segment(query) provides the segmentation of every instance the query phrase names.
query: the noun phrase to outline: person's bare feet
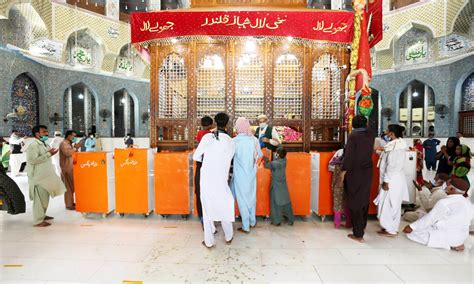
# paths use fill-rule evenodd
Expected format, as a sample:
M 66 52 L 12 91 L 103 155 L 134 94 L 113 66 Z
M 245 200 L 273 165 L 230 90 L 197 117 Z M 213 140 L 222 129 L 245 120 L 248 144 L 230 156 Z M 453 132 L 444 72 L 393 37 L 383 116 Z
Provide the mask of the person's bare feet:
M 470 231 L 469 234 L 472 236 L 474 236 L 474 231 Z
M 387 232 L 386 230 L 382 229 L 383 230 L 377 231 L 377 235 L 378 234 L 382 236 L 389 237 L 394 237 L 398 235 L 399 234 L 392 234 Z
M 76 210 L 75 204 L 74 206 L 71 206 L 65 208 L 68 210 Z
M 55 219 L 53 218 L 55 217 L 45 216 L 44 221 L 51 220 Z
M 352 234 L 348 234 L 347 236 L 352 239 L 361 243 L 364 243 L 365 241 L 363 238 L 359 238 Z
M 234 238 L 230 239 L 229 241 L 226 241 L 226 244 L 229 245 L 232 243 L 233 239 Z
M 464 251 L 464 247 L 465 249 L 464 245 L 462 245 L 455 247 L 451 247 L 451 250 L 458 251 L 456 252 L 460 252 Z
M 44 222 L 34 225 L 34 227 L 46 227 L 51 225 L 50 223 L 43 221 Z

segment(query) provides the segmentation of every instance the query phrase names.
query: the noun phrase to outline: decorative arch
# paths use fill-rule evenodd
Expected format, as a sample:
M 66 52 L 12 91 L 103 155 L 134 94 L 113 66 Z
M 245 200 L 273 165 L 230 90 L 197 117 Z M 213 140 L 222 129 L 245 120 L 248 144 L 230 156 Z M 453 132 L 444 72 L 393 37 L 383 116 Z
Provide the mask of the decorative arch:
M 116 58 L 114 71 L 119 74 L 123 74 L 127 76 L 141 76 L 143 73 L 146 67 L 142 59 L 135 50 L 130 44 L 125 44 L 120 50 L 119 54 Z
M 209 54 L 203 55 L 199 61 L 197 68 L 197 117 L 202 117 L 209 114 L 211 117 L 216 113 L 220 112 L 226 109 L 226 86 L 225 59 L 220 55 L 216 53 L 214 54 Z
M 286 118 L 293 119 L 302 119 L 303 79 L 303 70 L 301 62 L 296 55 L 289 53 L 285 53 L 277 57 L 275 64 L 273 80 L 274 88 L 274 94 L 273 96 L 274 102 L 273 119 L 282 119 Z
M 435 128 L 435 96 L 433 88 L 427 84 L 416 79 L 409 82 L 401 92 L 400 91 L 397 97 L 398 114 L 397 112 L 399 123 L 405 127 L 407 136 L 420 137 L 425 137 L 430 133 L 434 132 Z
M 94 34 L 90 29 L 86 28 L 84 29 L 76 30 L 70 34 L 67 40 L 66 51 L 66 62 L 71 65 L 82 68 L 100 69 L 105 52 L 105 48 L 102 42 L 99 37 Z
M 131 93 L 125 88 L 115 91 L 112 97 L 112 137 L 124 137 L 128 133 L 135 137 L 138 130 L 139 121 L 138 117 L 139 111 L 138 99 L 135 95 Z
M 187 72 L 184 59 L 179 53 L 169 53 L 164 59 L 159 70 L 159 94 L 158 98 L 159 102 L 158 117 L 161 118 L 187 118 L 187 104 L 188 90 L 187 86 L 188 82 Z
M 64 107 L 63 111 L 64 115 L 64 131 L 71 129 L 76 131 L 80 134 L 97 133 L 97 127 L 99 124 L 98 112 L 99 114 L 99 102 L 96 94 L 89 86 L 82 82 L 80 82 L 70 86 L 65 90 L 63 103 Z
M 339 119 L 341 111 L 341 74 L 338 60 L 333 56 L 329 54 L 323 54 L 314 62 L 312 70 L 312 119 L 331 119 L 335 120 Z
M 395 65 L 409 65 L 432 62 L 434 59 L 433 40 L 433 31 L 429 27 L 414 23 L 409 23 L 401 29 L 393 39 L 392 51 Z
M 238 58 L 237 63 L 235 79 L 235 117 L 245 117 L 252 120 L 262 113 L 264 112 L 264 97 L 265 93 L 264 86 L 264 76 L 265 78 L 263 59 L 259 54 L 253 53 L 244 53 Z
M 31 135 L 31 131 L 32 127 L 39 124 L 40 115 L 39 94 L 38 87 L 33 79 L 26 73 L 22 73 L 14 79 L 11 90 L 11 111 L 16 113 L 17 117 L 13 119 L 12 128 L 20 132 L 25 135 Z

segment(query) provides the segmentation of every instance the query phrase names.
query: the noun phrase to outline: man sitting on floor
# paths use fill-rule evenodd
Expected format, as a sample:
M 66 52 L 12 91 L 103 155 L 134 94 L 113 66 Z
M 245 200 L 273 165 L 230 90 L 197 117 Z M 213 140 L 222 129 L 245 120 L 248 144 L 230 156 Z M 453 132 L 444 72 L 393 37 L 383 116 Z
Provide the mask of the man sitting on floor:
M 459 178 L 454 178 L 446 189 L 447 197 L 439 201 L 429 213 L 421 218 L 417 221 L 405 227 L 403 231 L 409 239 L 429 247 L 451 249 L 457 251 L 463 251 L 465 242 L 469 235 L 469 228 L 471 220 L 474 216 L 474 209 L 472 204 L 467 197 L 466 191 L 469 189 L 469 185 L 466 181 Z
M 412 212 L 406 212 L 403 216 L 404 220 L 410 222 L 414 222 L 428 213 L 435 205 L 438 201 L 447 197 L 447 195 L 444 189 L 446 188 L 450 176 L 444 173 L 438 173 L 435 177 L 434 181 L 426 182 L 426 180 L 422 188 L 419 184 L 414 181 L 414 183 L 418 191 L 419 195 L 419 201 L 420 207 L 416 211 Z

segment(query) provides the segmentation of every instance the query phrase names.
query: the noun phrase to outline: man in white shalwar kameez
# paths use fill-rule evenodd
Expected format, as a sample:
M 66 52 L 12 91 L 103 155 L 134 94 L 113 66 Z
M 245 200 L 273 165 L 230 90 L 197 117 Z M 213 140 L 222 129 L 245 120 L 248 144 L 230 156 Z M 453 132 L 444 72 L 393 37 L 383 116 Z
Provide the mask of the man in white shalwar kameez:
M 467 197 L 466 192 L 469 188 L 469 184 L 464 180 L 456 178 L 451 180 L 451 184 L 446 188 L 447 197 L 437 202 L 433 209 L 426 215 L 421 218 L 417 221 L 405 227 L 404 231 L 409 239 L 429 247 L 449 249 L 460 251 L 464 251 L 464 243 L 467 239 L 469 235 L 469 228 L 471 220 L 474 218 L 474 212 L 473 205 Z
M 389 125 L 387 133 L 391 140 L 385 147 L 380 159 L 380 176 L 381 188 L 377 197 L 374 202 L 378 207 L 378 212 L 377 216 L 382 230 L 377 233 L 386 236 L 396 236 L 399 230 L 401 215 L 401 206 L 403 201 L 408 201 L 409 197 L 408 188 L 404 171 L 406 156 L 406 152 L 408 148 L 406 142 L 402 139 L 403 127 L 396 125 Z
M 55 149 L 59 149 L 59 147 L 64 138 L 61 137 L 62 133 L 59 131 L 55 131 L 54 133 L 54 137 L 49 145 L 51 148 Z M 59 154 L 57 155 L 52 156 L 52 161 L 54 168 L 55 166 L 55 171 L 58 176 L 61 177 L 61 169 L 59 161 Z
M 404 220 L 411 223 L 416 221 L 420 218 L 427 214 L 435 205 L 438 201 L 447 197 L 445 190 L 450 178 L 448 174 L 442 173 L 438 173 L 435 177 L 435 179 L 422 186 L 418 185 L 415 181 L 413 181 L 418 191 L 418 198 L 417 203 L 420 207 L 416 211 L 410 212 L 405 212 L 403 216 Z
M 202 162 L 200 181 L 201 191 L 201 200 L 203 212 L 204 238 L 203 245 L 210 249 L 215 245 L 214 234 L 215 230 L 214 221 L 220 221 L 225 237 L 227 244 L 230 244 L 233 238 L 233 226 L 232 224 L 235 220 L 234 198 L 229 186 L 229 172 L 231 164 L 235 151 L 234 140 L 226 133 L 225 128 L 229 120 L 229 116 L 224 113 L 219 113 L 214 117 L 218 128 L 215 132 L 207 134 L 203 137 L 193 156 L 193 160 Z

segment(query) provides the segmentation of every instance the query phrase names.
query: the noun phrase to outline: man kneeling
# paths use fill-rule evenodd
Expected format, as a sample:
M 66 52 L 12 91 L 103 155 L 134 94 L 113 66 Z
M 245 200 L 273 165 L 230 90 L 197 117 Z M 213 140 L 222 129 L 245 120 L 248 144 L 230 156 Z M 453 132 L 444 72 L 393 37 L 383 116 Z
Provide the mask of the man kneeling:
M 469 235 L 469 226 L 474 213 L 473 206 L 470 201 L 466 198 L 466 192 L 469 188 L 468 183 L 464 180 L 457 178 L 451 179 L 451 184 L 446 188 L 447 198 L 439 200 L 429 213 L 410 225 L 406 226 L 403 231 L 410 240 L 420 243 L 429 247 L 450 249 L 460 251 L 464 251 L 464 243 Z

